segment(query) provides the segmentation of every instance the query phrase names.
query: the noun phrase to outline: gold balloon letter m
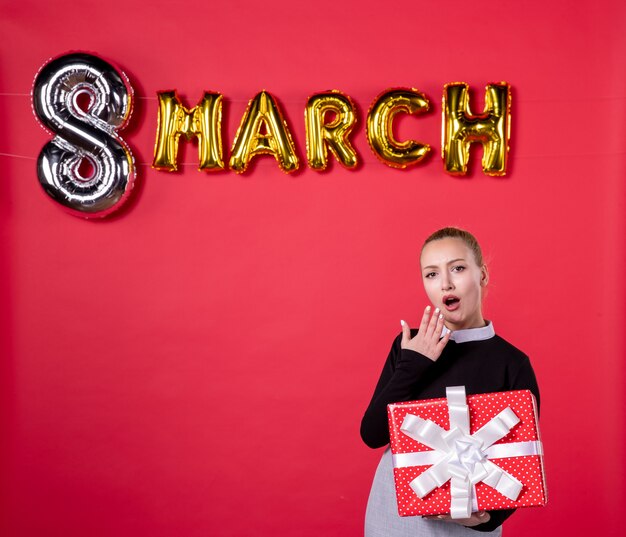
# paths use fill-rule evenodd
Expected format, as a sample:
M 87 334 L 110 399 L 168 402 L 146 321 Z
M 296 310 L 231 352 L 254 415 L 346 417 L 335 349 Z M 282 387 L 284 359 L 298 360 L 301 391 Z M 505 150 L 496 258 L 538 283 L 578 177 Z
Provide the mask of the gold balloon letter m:
M 205 92 L 203 98 L 193 109 L 189 110 L 182 105 L 175 91 L 158 92 L 159 105 L 158 126 L 154 154 L 153 167 L 160 170 L 176 171 L 178 166 L 177 161 L 180 135 L 184 135 L 187 141 L 196 136 L 198 140 L 199 162 L 199 170 L 220 170 L 224 168 L 221 135 L 222 94 Z
M 505 175 L 510 135 L 510 109 L 511 99 L 510 86 L 504 82 L 497 84 L 489 84 L 486 88 L 484 112 L 479 115 L 472 115 L 469 106 L 468 84 L 462 83 L 446 84 L 444 88 L 443 105 L 442 151 L 446 171 L 453 174 L 463 175 L 467 172 L 470 144 L 479 141 L 483 146 L 482 168 L 485 174 L 496 176 Z

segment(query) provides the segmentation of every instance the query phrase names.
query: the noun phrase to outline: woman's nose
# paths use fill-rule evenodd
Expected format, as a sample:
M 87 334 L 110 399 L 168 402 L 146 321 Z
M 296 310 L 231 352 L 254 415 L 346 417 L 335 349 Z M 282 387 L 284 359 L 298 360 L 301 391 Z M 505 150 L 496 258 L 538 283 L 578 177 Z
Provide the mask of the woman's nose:
M 449 290 L 453 288 L 453 284 L 448 274 L 444 273 L 441 280 L 442 288 L 442 290 Z

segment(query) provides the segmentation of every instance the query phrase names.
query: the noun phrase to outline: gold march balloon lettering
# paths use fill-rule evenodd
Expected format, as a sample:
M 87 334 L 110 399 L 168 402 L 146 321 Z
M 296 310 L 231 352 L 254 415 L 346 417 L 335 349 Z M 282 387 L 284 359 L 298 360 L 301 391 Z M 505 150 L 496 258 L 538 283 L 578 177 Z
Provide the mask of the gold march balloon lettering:
M 198 170 L 211 172 L 231 169 L 238 173 L 245 172 L 253 158 L 259 155 L 273 155 L 282 171 L 289 173 L 301 167 L 290 130 L 275 98 L 264 90 L 251 99 L 241 121 L 233 142 L 229 161 L 224 158 L 222 139 L 222 94 L 206 92 L 196 106 L 190 109 L 185 107 L 175 91 L 158 92 L 159 108 L 153 167 L 159 170 L 174 171 L 178 169 L 178 150 L 182 135 L 187 141 L 197 137 L 199 157 Z M 486 85 L 484 111 L 480 114 L 473 114 L 469 105 L 469 86 L 463 82 L 444 85 L 443 103 L 442 154 L 446 172 L 457 175 L 466 175 L 471 143 L 481 143 L 483 147 L 482 169 L 486 175 L 505 176 L 509 148 L 511 92 L 507 82 Z M 355 105 L 351 98 L 337 90 L 313 94 L 305 104 L 306 153 L 307 165 L 314 170 L 327 169 L 330 152 L 340 164 L 349 169 L 357 167 L 359 157 L 350 142 L 350 136 L 357 121 Z M 393 121 L 398 114 L 421 115 L 431 108 L 428 98 L 414 88 L 393 88 L 385 91 L 374 100 L 367 114 L 366 131 L 369 146 L 380 161 L 391 167 L 403 169 L 418 164 L 431 150 L 431 145 L 413 140 L 397 141 L 393 134 Z
M 73 214 L 87 218 L 104 216 L 118 209 L 128 197 L 135 179 L 135 164 L 131 151 L 118 132 L 129 123 L 134 97 L 132 86 L 122 71 L 97 56 L 81 52 L 59 56 L 46 63 L 35 78 L 32 95 L 35 116 L 53 138 L 41 150 L 37 165 L 38 178 L 46 194 Z M 232 143 L 229 158 L 225 158 L 222 137 L 222 112 L 224 97 L 220 93 L 206 92 L 193 108 L 186 108 L 175 91 L 158 92 L 158 121 L 152 166 L 158 170 L 174 171 L 178 169 L 178 156 L 181 140 L 198 139 L 198 170 L 210 172 L 229 169 L 244 174 L 254 158 L 263 155 L 273 156 L 282 170 L 288 174 L 302 166 L 289 127 L 275 98 L 265 90 L 257 94 L 249 102 Z M 483 146 L 482 169 L 485 174 L 496 176 L 505 175 L 509 148 L 511 113 L 511 89 L 505 81 L 486 85 L 484 110 L 476 115 L 469 107 L 469 85 L 458 82 L 444 85 L 442 113 L 442 154 L 445 172 L 457 175 L 466 174 L 471 144 L 479 143 Z M 313 94 L 305 103 L 306 162 L 312 170 L 326 170 L 331 156 L 346 169 L 354 169 L 360 160 L 350 140 L 357 122 L 356 106 L 351 98 L 338 90 Z M 430 144 L 415 140 L 397 140 L 393 134 L 394 120 L 400 114 L 419 116 L 430 110 L 430 101 L 415 88 L 393 88 L 384 91 L 375 98 L 368 111 L 365 123 L 368 144 L 378 159 L 387 166 L 402 169 L 419 164 L 431 150 Z

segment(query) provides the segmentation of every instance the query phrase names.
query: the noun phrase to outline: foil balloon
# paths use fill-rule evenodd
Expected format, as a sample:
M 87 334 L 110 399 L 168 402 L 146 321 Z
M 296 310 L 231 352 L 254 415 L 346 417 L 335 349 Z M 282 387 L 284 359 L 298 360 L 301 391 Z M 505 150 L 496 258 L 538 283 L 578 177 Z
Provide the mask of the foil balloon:
M 229 163 L 231 169 L 238 173 L 243 173 L 247 168 L 251 159 L 258 155 L 266 154 L 273 155 L 283 171 L 288 173 L 296 170 L 299 166 L 299 162 L 291 135 L 275 100 L 269 93 L 262 91 L 250 101 L 235 137 Z
M 37 164 L 37 172 L 39 181 L 47 194 L 73 214 L 85 217 L 104 216 L 117 209 L 127 199 L 135 178 L 134 160 L 128 147 L 117 132 L 127 124 L 132 109 L 133 91 L 126 76 L 101 58 L 85 53 L 72 53 L 53 59 L 43 66 L 35 78 L 32 97 L 34 111 L 41 124 L 56 136 L 41 149 Z
M 355 105 L 350 98 L 338 91 L 334 90 L 313 95 L 309 98 L 305 108 L 306 141 L 307 147 L 307 160 L 310 167 L 316 170 L 325 170 L 328 164 L 328 148 L 344 167 L 351 169 L 357 166 L 357 153 L 350 144 L 348 137 L 356 124 Z M 331 120 L 327 121 L 328 116 L 333 116 Z
M 393 120 L 397 114 L 402 113 L 417 115 L 429 111 L 429 100 L 416 89 L 401 88 L 387 90 L 377 97 L 369 111 L 367 119 L 367 136 L 369 144 L 373 152 L 381 161 L 389 166 L 402 169 L 419 162 L 430 152 L 430 146 L 413 140 L 408 140 L 401 142 L 396 140 L 393 134 Z
M 153 168 L 161 170 L 175 171 L 178 167 L 177 160 L 180 136 L 184 135 L 187 140 L 196 137 L 198 141 L 199 161 L 198 170 L 212 171 L 224 169 L 223 154 L 221 134 L 222 104 L 223 98 L 221 94 L 205 92 L 203 98 L 193 109 L 189 110 L 183 106 L 175 91 L 158 92 L 159 105 L 157 134 L 154 153 Z
M 484 113 L 474 116 L 470 110 L 468 85 L 464 83 L 453 83 L 444 85 L 443 104 L 442 152 L 446 172 L 457 175 L 466 175 L 471 143 L 480 142 L 483 147 L 482 169 L 486 175 L 501 176 L 506 174 L 507 157 L 509 149 L 511 92 L 510 87 L 505 81 L 498 84 L 490 84 L 486 86 Z

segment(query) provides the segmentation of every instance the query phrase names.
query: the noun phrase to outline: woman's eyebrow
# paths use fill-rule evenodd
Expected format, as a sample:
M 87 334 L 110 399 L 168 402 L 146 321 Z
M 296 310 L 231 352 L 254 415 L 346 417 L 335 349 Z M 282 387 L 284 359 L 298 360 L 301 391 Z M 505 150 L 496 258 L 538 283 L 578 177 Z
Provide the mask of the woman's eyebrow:
M 451 260 L 446 263 L 448 265 L 455 263 L 460 261 L 465 262 L 465 259 L 463 258 L 457 258 L 452 260 Z M 429 265 L 424 267 L 423 266 L 422 270 L 433 269 L 435 269 L 439 267 L 436 265 Z

